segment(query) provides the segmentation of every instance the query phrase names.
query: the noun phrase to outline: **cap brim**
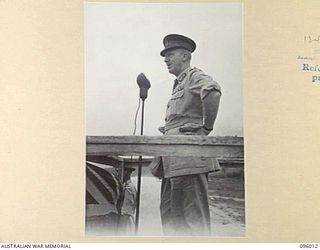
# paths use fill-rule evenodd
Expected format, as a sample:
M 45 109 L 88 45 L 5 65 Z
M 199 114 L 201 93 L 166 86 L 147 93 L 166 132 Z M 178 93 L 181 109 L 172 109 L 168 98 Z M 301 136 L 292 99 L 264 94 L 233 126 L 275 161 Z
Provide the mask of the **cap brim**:
M 181 46 L 175 46 L 177 47 L 173 47 L 167 48 L 161 51 L 160 54 L 163 58 L 164 57 L 166 52 L 168 52 L 168 51 L 180 48 L 185 49 L 189 51 L 190 50 L 186 48 Z
M 127 167 L 125 167 L 124 170 L 127 171 L 131 171 L 132 172 L 136 170 L 135 168 Z

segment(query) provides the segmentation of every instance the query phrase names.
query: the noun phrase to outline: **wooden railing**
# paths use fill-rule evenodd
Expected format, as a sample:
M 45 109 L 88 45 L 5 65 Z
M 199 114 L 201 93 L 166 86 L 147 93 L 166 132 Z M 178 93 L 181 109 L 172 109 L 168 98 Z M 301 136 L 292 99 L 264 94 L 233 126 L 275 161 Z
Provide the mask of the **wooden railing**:
M 128 166 L 132 167 L 137 166 L 138 159 L 129 159 L 117 157 L 120 155 L 123 156 L 141 156 L 139 155 L 148 156 L 204 156 L 217 158 L 222 167 L 243 167 L 244 163 L 244 144 L 243 137 L 235 137 L 229 136 L 221 137 L 178 135 L 180 136 L 87 136 L 86 142 L 87 146 L 86 151 L 86 160 L 94 162 L 109 165 L 116 167 L 120 167 Z M 153 158 L 142 159 L 142 166 L 148 166 Z
M 243 137 L 231 137 L 227 136 L 223 137 L 191 136 L 180 135 L 178 136 L 87 136 L 87 155 L 89 156 L 96 155 L 94 156 L 103 155 L 144 155 L 167 156 L 203 156 L 223 158 L 229 158 L 227 157 L 236 158 L 243 157 Z

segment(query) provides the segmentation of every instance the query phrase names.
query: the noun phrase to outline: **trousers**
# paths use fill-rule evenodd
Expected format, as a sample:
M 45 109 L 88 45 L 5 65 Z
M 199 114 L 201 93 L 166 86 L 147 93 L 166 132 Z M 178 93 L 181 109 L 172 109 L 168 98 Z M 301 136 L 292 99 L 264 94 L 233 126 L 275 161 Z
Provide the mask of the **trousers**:
M 208 174 L 199 174 L 180 176 L 165 178 L 162 179 L 161 192 L 161 199 L 160 208 L 162 227 L 165 235 L 210 235 L 211 230 L 208 197 Z

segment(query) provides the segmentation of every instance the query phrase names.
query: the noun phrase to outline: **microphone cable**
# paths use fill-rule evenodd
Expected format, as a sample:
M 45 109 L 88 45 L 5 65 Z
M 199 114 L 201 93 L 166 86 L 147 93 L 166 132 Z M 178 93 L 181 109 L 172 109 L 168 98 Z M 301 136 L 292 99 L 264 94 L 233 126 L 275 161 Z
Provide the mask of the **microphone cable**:
M 135 114 L 134 121 L 134 126 L 133 135 L 134 137 L 136 133 L 137 123 L 137 119 L 141 104 L 141 100 L 139 96 L 138 101 L 138 106 Z M 133 157 L 131 154 L 130 159 L 130 161 L 133 162 Z
M 137 126 L 137 119 L 138 113 L 140 109 L 141 101 L 140 97 L 139 96 L 139 100 L 137 109 L 135 115 L 134 122 L 134 126 L 133 135 L 135 135 Z

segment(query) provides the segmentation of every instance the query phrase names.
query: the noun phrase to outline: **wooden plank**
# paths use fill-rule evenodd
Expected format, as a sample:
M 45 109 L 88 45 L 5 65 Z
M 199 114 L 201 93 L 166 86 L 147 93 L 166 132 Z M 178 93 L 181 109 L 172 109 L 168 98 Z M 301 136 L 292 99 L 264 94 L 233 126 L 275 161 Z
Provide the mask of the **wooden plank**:
M 89 156 L 96 155 L 94 156 L 103 155 L 140 155 L 163 156 L 203 156 L 221 158 L 243 158 L 244 153 L 243 146 L 233 145 L 184 145 L 180 144 L 174 145 L 138 145 L 140 144 L 132 145 L 128 144 L 124 145 L 100 144 L 87 144 L 87 155 Z
M 231 136 L 224 136 L 218 137 L 190 135 L 171 135 L 169 136 L 87 136 L 86 141 L 87 145 L 89 144 L 93 144 L 124 145 L 182 145 L 236 145 L 243 146 L 243 137 Z
M 93 162 L 112 166 L 116 167 L 120 166 L 120 165 L 123 161 L 127 167 L 132 165 L 136 166 L 138 163 L 138 159 L 136 158 L 130 159 L 132 158 L 123 158 L 115 156 L 105 155 L 107 156 L 98 156 L 90 155 L 92 156 L 87 156 L 86 160 L 89 161 Z M 222 164 L 244 164 L 244 159 L 242 158 L 218 158 L 219 163 Z M 142 161 L 143 164 L 146 165 L 150 164 L 154 157 L 149 157 L 147 158 L 143 158 Z
M 229 137 L 231 136 L 220 137 L 194 136 L 179 135 L 175 136 L 87 136 L 87 157 L 113 155 L 139 155 L 162 156 L 201 156 L 221 158 L 243 158 L 244 152 L 243 141 L 243 137 Z
M 87 156 L 87 161 L 113 166 L 117 168 L 117 166 L 118 168 L 123 161 L 125 163 L 125 167 L 132 167 L 137 168 L 138 164 L 138 159 L 123 158 L 112 156 Z M 236 168 L 238 167 L 243 168 L 244 166 L 244 159 L 242 158 L 222 158 L 218 159 L 219 163 L 222 168 Z M 142 161 L 142 167 L 149 167 L 149 165 L 153 159 L 154 158 L 143 158 Z

